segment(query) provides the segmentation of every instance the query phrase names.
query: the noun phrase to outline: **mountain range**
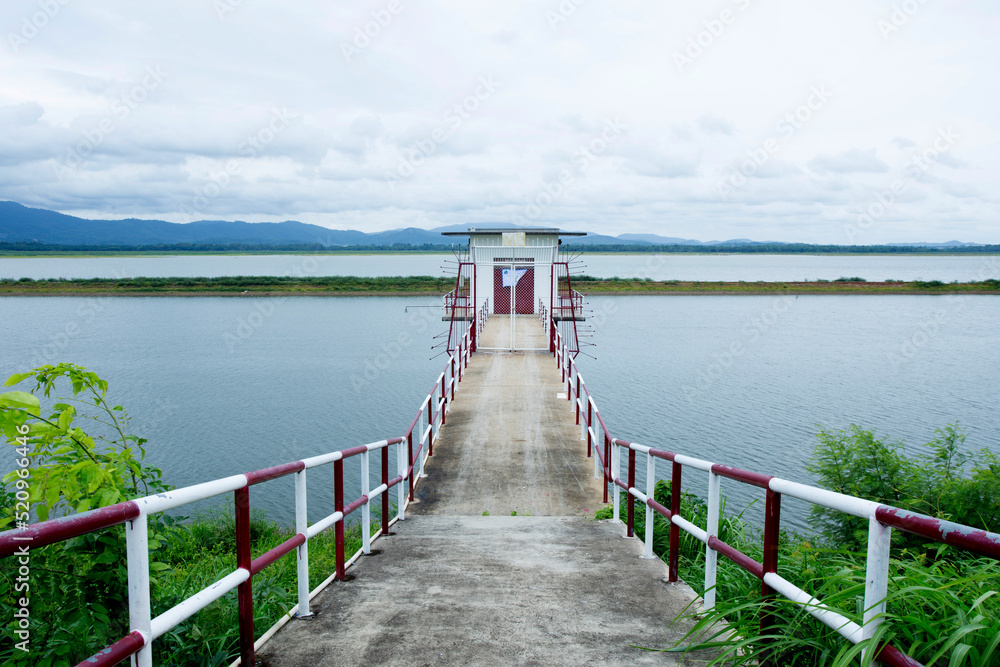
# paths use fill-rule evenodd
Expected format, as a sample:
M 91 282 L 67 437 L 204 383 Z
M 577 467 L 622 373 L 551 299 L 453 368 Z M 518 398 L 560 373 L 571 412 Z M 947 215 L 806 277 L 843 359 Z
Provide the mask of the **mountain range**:
M 208 220 L 185 223 L 138 219 L 98 220 L 85 219 L 44 209 L 29 208 L 12 201 L 0 202 L 0 243 L 39 243 L 59 245 L 131 246 L 187 244 L 242 244 L 265 245 L 320 244 L 326 247 L 443 244 L 457 244 L 457 238 L 441 236 L 442 231 L 467 231 L 469 224 L 445 226 L 427 230 L 413 227 L 370 233 L 353 230 L 338 230 L 296 221 L 273 223 Z M 733 239 L 725 241 L 702 241 L 649 234 L 623 234 L 616 236 L 589 234 L 566 240 L 574 245 L 750 245 L 755 241 L 747 239 Z M 905 243 L 896 245 L 908 246 L 953 247 L 979 245 L 955 241 L 943 243 Z M 478 228 L 521 228 L 511 223 L 475 223 Z

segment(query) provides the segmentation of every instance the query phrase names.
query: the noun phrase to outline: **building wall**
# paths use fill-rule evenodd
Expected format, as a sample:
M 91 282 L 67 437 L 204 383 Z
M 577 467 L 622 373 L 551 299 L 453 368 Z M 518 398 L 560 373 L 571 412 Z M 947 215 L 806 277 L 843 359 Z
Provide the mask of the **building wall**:
M 470 256 L 475 265 L 476 286 L 475 291 L 477 313 L 488 298 L 492 309 L 494 286 L 494 269 L 495 265 L 508 266 L 512 263 L 516 266 L 532 265 L 534 269 L 534 296 L 533 309 L 537 312 L 539 298 L 547 309 L 551 309 L 551 265 L 557 259 L 558 243 L 558 235 L 520 235 L 520 239 L 515 236 L 507 235 L 505 240 L 524 243 L 521 245 L 501 245 L 506 237 L 499 235 L 479 235 L 473 234 L 470 238 Z

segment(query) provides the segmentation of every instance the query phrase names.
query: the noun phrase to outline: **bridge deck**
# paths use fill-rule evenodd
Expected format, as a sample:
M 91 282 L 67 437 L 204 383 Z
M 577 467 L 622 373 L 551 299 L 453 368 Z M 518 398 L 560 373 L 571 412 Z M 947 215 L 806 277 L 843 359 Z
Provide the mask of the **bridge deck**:
M 544 353 L 474 354 L 418 489 L 418 501 L 408 507 L 406 520 L 393 525 L 394 534 L 374 543 L 380 554 L 363 557 L 349 570 L 352 580 L 334 583 L 313 600 L 314 618 L 292 620 L 261 649 L 258 663 L 272 667 L 296 665 L 641 664 L 678 665 L 704 664 L 709 658 L 643 651 L 634 646 L 670 647 L 688 626 L 667 626 L 695 598 L 688 586 L 665 584 L 667 572 L 663 561 L 641 559 L 641 542 L 623 539 L 623 525 L 591 519 L 601 500 L 601 490 L 569 406 L 553 359 Z
M 544 329 L 540 324 L 537 315 L 516 315 L 502 314 L 500 315 L 491 315 L 487 320 L 479 336 L 478 347 L 483 350 L 504 350 L 521 349 L 547 350 L 549 345 L 548 338 Z M 513 331 L 513 346 L 511 341 Z

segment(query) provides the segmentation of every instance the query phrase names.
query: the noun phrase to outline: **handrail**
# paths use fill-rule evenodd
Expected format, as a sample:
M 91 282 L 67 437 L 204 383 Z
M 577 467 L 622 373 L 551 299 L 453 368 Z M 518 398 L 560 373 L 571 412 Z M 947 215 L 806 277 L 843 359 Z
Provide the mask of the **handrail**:
M 125 524 L 130 633 L 80 664 L 111 666 L 133 655 L 137 667 L 152 667 L 151 642 L 233 589 L 238 589 L 238 610 L 241 664 L 254 665 L 254 643 L 252 577 L 290 552 L 297 551 L 297 617 L 310 616 L 309 600 L 317 591 L 309 592 L 308 540 L 331 527 L 335 528 L 335 579 L 346 579 L 345 534 L 346 517 L 361 508 L 362 554 L 371 553 L 371 501 L 381 495 L 381 525 L 376 537 L 389 533 L 389 489 L 398 487 L 397 519 L 405 520 L 405 509 L 413 494 L 417 479 L 424 477 L 423 469 L 438 430 L 443 426 L 458 384 L 474 348 L 475 325 L 465 332 L 404 435 L 169 491 L 34 524 L 0 533 L 0 558 L 25 553 L 32 549 L 118 525 Z M 147 522 L 150 515 L 230 492 L 235 494 L 237 569 L 156 617 L 151 617 L 151 606 Z M 249 488 L 254 485 L 294 474 L 296 535 L 254 559 L 251 554 Z M 330 464 L 334 466 L 334 512 L 310 526 L 307 521 L 306 474 L 309 469 Z M 344 505 L 343 460 L 360 456 L 361 496 Z M 380 450 L 381 485 L 370 490 L 370 453 Z M 397 475 L 390 480 L 388 450 L 397 447 Z M 419 424 L 417 450 L 413 451 L 414 430 Z M 409 498 L 402 482 L 409 480 Z M 406 458 L 401 453 L 403 442 L 407 447 Z
M 644 557 L 653 557 L 653 512 L 670 521 L 668 581 L 678 581 L 679 530 L 684 530 L 706 545 L 704 609 L 711 610 L 716 602 L 717 557 L 720 553 L 762 581 L 763 595 L 773 598 L 776 593 L 805 606 L 808 613 L 854 644 L 875 636 L 876 630 L 884 621 L 892 527 L 1000 560 L 1000 534 L 976 529 L 891 506 L 739 468 L 711 462 L 610 437 L 605 424 L 571 354 L 558 331 L 554 336 L 554 352 L 570 401 L 575 397 L 576 418 L 586 435 L 589 457 L 594 434 L 594 416 L 609 443 L 602 458 L 596 448 L 604 473 L 605 503 L 609 484 L 614 490 L 613 517 L 620 521 L 620 492 L 627 493 L 625 536 L 634 537 L 634 504 L 637 499 L 645 505 Z M 864 610 L 860 626 L 777 574 L 781 495 L 787 495 L 869 520 L 869 531 Z M 763 562 L 758 562 L 718 539 L 722 477 L 761 488 L 766 491 Z M 695 525 L 680 515 L 681 469 L 686 466 L 709 473 L 708 510 L 705 529 Z M 665 507 L 654 499 L 657 458 L 671 462 L 671 507 Z M 875 659 L 888 666 L 921 667 L 919 663 L 885 642 L 876 648 Z M 635 488 L 636 454 L 646 456 L 646 491 Z M 765 604 L 761 614 L 761 634 L 773 628 L 774 620 Z M 621 475 L 621 450 L 628 451 L 626 478 Z

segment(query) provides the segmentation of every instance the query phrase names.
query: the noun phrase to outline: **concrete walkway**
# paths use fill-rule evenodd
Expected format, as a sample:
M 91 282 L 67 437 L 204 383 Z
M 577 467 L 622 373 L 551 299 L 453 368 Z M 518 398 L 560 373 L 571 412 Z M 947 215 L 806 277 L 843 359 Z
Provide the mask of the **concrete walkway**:
M 471 358 L 442 432 L 424 472 L 429 476 L 417 486 L 418 502 L 408 510 L 416 514 L 503 515 L 590 516 L 602 505 L 601 481 L 593 477 L 593 459 L 586 459 L 586 441 L 580 439 L 580 431 L 553 358 L 547 354 L 521 353 L 477 353 Z
M 621 538 L 621 525 L 572 517 L 437 516 L 416 516 L 394 526 L 395 535 L 376 542 L 382 553 L 362 558 L 350 571 L 354 580 L 334 583 L 313 601 L 314 618 L 290 621 L 260 652 L 258 663 L 269 667 L 345 665 L 701 665 L 708 659 L 642 650 L 636 647 L 670 647 L 682 633 L 667 626 L 694 596 L 686 586 L 665 584 L 666 569 L 662 561 L 640 559 L 641 543 Z
M 349 571 L 351 581 L 335 582 L 313 600 L 314 618 L 292 620 L 258 653 L 258 664 L 276 667 L 299 665 L 467 665 L 634 664 L 685 665 L 704 664 L 709 658 L 646 651 L 636 647 L 672 647 L 689 625 L 670 624 L 696 596 L 685 584 L 668 585 L 663 561 L 641 559 L 642 545 L 637 539 L 625 539 L 623 524 L 592 520 L 593 512 L 601 506 L 601 490 L 572 411 L 551 355 L 536 353 L 481 353 L 473 355 L 418 489 L 418 501 L 409 506 L 406 520 L 393 525 L 393 534 L 374 543 L 380 553 L 361 558 Z
M 491 315 L 480 333 L 478 343 L 479 348 L 483 350 L 502 350 L 507 351 L 532 349 L 536 351 L 544 351 L 548 349 L 549 342 L 545 330 L 541 325 L 537 315 L 516 315 L 512 316 L 507 315 Z M 513 346 L 511 342 L 513 330 Z

